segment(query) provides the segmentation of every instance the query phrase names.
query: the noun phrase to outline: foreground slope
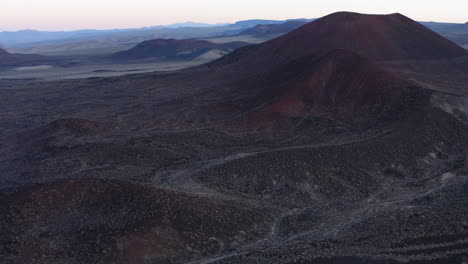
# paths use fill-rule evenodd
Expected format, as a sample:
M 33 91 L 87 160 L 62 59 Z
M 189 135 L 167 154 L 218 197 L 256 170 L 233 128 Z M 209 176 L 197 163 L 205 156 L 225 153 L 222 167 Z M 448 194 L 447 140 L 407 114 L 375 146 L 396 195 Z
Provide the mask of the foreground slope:
M 7 202 L 3 201 L 0 216 L 0 229 L 3 235 L 0 241 L 0 255 L 5 263 L 50 263 L 54 261 L 72 263 L 149 263 L 167 263 L 175 261 L 181 262 L 228 250 L 236 245 L 254 240 L 266 233 L 267 228 L 261 228 L 260 224 L 269 218 L 267 211 L 245 204 L 177 192 L 125 181 L 71 180 L 37 187 L 10 197 Z

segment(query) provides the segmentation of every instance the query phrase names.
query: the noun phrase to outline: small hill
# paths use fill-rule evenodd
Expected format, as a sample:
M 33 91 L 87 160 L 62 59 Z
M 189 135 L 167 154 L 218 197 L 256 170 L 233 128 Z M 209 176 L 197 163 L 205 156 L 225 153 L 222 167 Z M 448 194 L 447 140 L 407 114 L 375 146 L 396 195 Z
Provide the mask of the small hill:
M 113 180 L 71 180 L 34 187 L 16 194 L 2 201 L 0 212 L 0 230 L 2 234 L 0 241 L 0 258 L 7 263 L 25 263 L 34 258 L 37 263 L 149 263 L 169 263 L 186 261 L 227 250 L 237 243 L 251 241 L 264 234 L 268 228 L 256 228 L 268 218 L 268 213 L 261 209 L 237 202 L 229 202 L 125 181 Z
M 32 54 L 13 54 L 6 51 L 0 48 L 0 66 L 7 67 L 28 66 L 46 64 L 55 64 L 61 63 L 65 62 L 56 58 Z
M 148 58 L 165 60 L 172 59 L 192 59 L 212 50 L 219 50 L 228 52 L 243 46 L 248 45 L 248 43 L 240 42 L 234 42 L 221 44 L 217 44 L 209 41 L 193 39 L 187 40 L 165 39 L 155 39 L 142 42 L 133 48 L 129 50 L 117 53 L 112 56 L 113 59 L 129 60 L 144 59 L 148 59 Z
M 241 32 L 239 35 L 250 35 L 261 36 L 279 34 L 284 34 L 289 32 L 307 23 L 308 22 L 298 20 L 296 21 L 289 21 L 285 23 L 281 24 L 261 24 L 254 27 Z

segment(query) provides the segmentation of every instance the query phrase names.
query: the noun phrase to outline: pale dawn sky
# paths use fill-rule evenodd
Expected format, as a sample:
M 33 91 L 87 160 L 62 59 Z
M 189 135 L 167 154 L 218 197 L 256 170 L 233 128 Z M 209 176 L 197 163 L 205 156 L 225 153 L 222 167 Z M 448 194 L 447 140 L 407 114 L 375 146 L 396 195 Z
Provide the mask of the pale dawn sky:
M 220 0 L 69 0 L 0 0 L 0 31 L 27 29 L 51 30 L 101 29 L 124 28 L 130 28 L 190 21 L 212 23 L 234 22 L 240 20 L 257 18 L 264 19 L 314 18 L 338 11 L 350 11 L 382 14 L 398 12 L 420 21 L 457 22 L 464 23 L 468 21 L 468 0 L 447 0 L 441 1 L 425 0 L 331 0 Z

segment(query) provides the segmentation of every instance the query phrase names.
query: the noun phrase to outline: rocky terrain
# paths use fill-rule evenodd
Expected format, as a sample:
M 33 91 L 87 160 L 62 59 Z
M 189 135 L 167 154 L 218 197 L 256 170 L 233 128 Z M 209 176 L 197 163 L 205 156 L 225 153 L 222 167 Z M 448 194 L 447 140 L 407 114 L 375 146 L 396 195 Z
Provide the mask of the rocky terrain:
M 213 62 L 179 71 L 146 73 L 107 78 L 93 78 L 68 81 L 0 80 L 0 172 L 0 232 L 0 259 L 5 263 L 132 263 L 393 263 L 422 263 L 441 264 L 464 263 L 468 261 L 468 157 L 468 89 L 466 80 L 468 51 L 402 15 L 369 15 L 339 12 L 311 22 L 285 35 L 261 44 L 243 47 Z
M 255 241 L 267 234 L 270 229 L 264 224 L 271 220 L 269 211 L 245 203 L 176 192 L 167 189 L 152 187 L 131 182 L 112 180 L 103 181 L 93 180 L 71 180 L 42 186 L 18 193 L 8 199 L 13 202 L 2 205 L 2 215 L 8 218 L 2 218 L 2 252 L 16 252 L 3 259 L 7 263 L 51 263 L 55 261 L 71 263 L 96 262 L 96 254 L 100 263 L 140 263 L 144 263 L 148 259 L 161 263 L 194 259 L 228 250 L 241 244 Z M 7 230 L 4 221 L 11 226 Z

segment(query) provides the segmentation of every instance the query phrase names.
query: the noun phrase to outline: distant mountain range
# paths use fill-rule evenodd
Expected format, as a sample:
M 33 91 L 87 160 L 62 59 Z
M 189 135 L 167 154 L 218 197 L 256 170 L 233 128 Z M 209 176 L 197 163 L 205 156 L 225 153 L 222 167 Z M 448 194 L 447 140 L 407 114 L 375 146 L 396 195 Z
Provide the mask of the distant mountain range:
M 12 53 L 43 54 L 48 55 L 61 54 L 70 52 L 74 54 L 83 50 L 110 49 L 114 52 L 126 50 L 144 41 L 155 39 L 203 39 L 217 37 L 247 35 L 264 38 L 266 36 L 275 36 L 287 33 L 314 19 L 303 19 L 277 20 L 268 20 L 256 19 L 240 21 L 232 24 L 212 24 L 189 22 L 160 26 L 153 26 L 134 29 L 91 30 L 64 31 L 60 32 L 27 30 L 12 32 L 5 31 L 0 33 L 0 45 Z M 419 22 L 423 25 L 462 46 L 468 47 L 468 24 L 429 22 Z
M 190 22 L 153 26 L 140 28 L 101 30 L 90 29 L 71 31 L 44 31 L 32 30 L 10 31 L 4 31 L 0 32 L 0 45 L 11 47 L 28 47 L 47 42 L 63 43 L 73 41 L 80 41 L 105 37 L 139 36 L 152 34 L 156 35 L 168 34 L 168 31 L 175 35 L 180 34 L 188 29 L 193 30 L 197 28 L 205 33 L 204 29 L 208 32 L 217 32 L 213 36 L 223 32 L 240 31 L 261 24 L 280 24 L 289 21 L 275 20 L 260 20 L 250 20 L 240 21 L 233 24 L 227 24 L 223 23 L 213 24 Z M 311 21 L 307 19 L 291 19 L 298 20 Z
M 201 28 L 206 27 L 212 27 L 225 26 L 230 24 L 224 23 L 212 24 L 192 22 L 186 22 L 180 23 L 166 25 L 162 25 L 138 28 L 104 30 L 88 29 L 69 31 L 46 31 L 32 30 L 8 31 L 0 31 L 0 43 L 7 45 L 15 45 L 24 43 L 48 41 L 53 40 L 76 38 L 95 36 L 100 36 L 118 33 L 136 31 L 144 31 L 153 29 L 170 28 L 197 27 Z
M 31 64 L 52 63 L 56 61 L 50 59 L 50 58 L 38 55 L 32 54 L 12 54 L 3 49 L 0 48 L 0 68 L 4 66 L 13 65 Z

